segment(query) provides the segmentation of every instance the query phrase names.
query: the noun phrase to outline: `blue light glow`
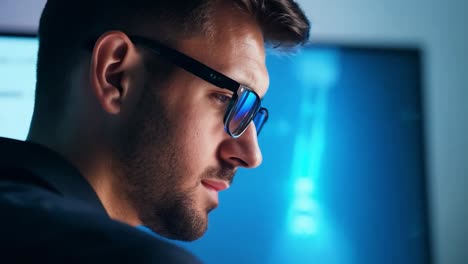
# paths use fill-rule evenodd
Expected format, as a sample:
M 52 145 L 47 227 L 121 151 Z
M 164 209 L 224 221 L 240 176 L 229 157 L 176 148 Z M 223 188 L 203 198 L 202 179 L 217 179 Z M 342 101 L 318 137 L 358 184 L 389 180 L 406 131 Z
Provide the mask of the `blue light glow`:
M 332 50 L 320 50 L 312 52 L 303 52 L 297 62 L 297 67 L 296 72 L 300 73 L 301 89 L 301 99 L 298 128 L 295 144 L 291 178 L 293 185 L 293 190 L 291 203 L 288 216 L 288 221 L 293 235 L 300 236 L 310 236 L 317 235 L 320 231 L 321 214 L 319 193 L 314 191 L 317 185 L 316 181 L 320 178 L 322 157 L 326 144 L 326 128 L 325 124 L 327 115 L 328 93 L 337 82 L 339 67 L 338 55 L 336 51 Z
M 318 228 L 317 225 L 316 218 L 312 216 L 308 215 L 297 215 L 294 219 L 293 223 L 292 224 L 292 232 L 296 235 L 301 236 L 305 236 L 312 235 L 316 233 Z
M 313 181 L 309 178 L 308 178 L 302 177 L 304 178 L 298 178 L 295 183 L 295 192 L 298 194 L 304 194 L 308 195 L 312 194 L 314 187 Z

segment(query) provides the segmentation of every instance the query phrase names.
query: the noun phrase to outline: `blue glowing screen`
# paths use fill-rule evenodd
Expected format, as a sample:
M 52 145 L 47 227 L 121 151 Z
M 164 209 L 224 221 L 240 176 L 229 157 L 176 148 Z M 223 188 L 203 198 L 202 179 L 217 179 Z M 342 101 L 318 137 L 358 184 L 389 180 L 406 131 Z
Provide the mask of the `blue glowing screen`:
M 413 49 L 363 48 L 332 45 L 321 45 L 307 48 L 293 56 L 269 54 L 267 58 L 271 85 L 262 103 L 271 112 L 259 138 L 264 160 L 258 170 L 240 170 L 231 189 L 220 194 L 220 207 L 210 215 L 207 235 L 195 242 L 182 244 L 197 254 L 206 264 L 230 263 L 306 264 L 310 263 L 343 264 L 430 263 L 429 241 L 426 197 L 420 53 Z
M 295 264 L 310 263 L 343 264 L 430 263 L 430 258 L 426 196 L 420 54 L 414 49 L 363 48 L 334 45 L 310 46 L 293 56 L 269 54 L 267 58 L 271 84 L 262 104 L 269 109 L 269 118 L 259 139 L 264 161 L 259 168 L 252 170 L 240 170 L 231 189 L 220 193 L 220 206 L 209 215 L 209 230 L 204 237 L 192 243 L 175 242 L 187 248 L 208 264 L 235 264 L 242 263 Z M 0 136 L 25 139 L 33 107 L 37 42 L 35 38 L 2 36 L 0 40 Z

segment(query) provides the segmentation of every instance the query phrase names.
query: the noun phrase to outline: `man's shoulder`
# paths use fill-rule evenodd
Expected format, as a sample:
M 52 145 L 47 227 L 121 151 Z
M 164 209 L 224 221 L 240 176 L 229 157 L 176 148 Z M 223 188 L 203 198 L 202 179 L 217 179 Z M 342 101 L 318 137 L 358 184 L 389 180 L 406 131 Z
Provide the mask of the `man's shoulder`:
M 199 261 L 186 251 L 165 241 L 160 240 L 133 227 L 113 220 L 106 215 L 81 201 L 64 197 L 43 183 L 29 181 L 28 172 L 18 170 L 10 172 L 0 168 L 0 209 L 2 213 L 0 220 L 0 260 L 11 259 L 23 262 L 44 261 L 48 263 L 66 263 L 70 262 L 89 263 L 105 262 L 130 263 L 199 263 Z M 9 180 L 10 176 L 16 176 L 15 180 Z

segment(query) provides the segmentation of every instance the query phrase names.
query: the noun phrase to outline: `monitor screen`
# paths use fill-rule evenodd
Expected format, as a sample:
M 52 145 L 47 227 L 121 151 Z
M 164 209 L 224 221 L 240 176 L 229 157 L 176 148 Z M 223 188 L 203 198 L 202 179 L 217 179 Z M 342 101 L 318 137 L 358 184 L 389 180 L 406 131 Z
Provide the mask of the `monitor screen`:
M 424 118 L 422 109 L 421 56 L 417 49 L 404 48 L 361 47 L 342 45 L 322 44 L 307 47 L 294 55 L 280 55 L 270 52 L 267 57 L 271 85 L 262 103 L 269 109 L 270 117 L 258 140 L 263 154 L 263 164 L 257 169 L 239 171 L 232 187 L 220 194 L 220 206 L 210 214 L 208 231 L 204 237 L 192 243 L 175 242 L 195 253 L 206 264 L 266 263 L 270 264 L 299 263 L 356 264 L 430 263 L 430 256 L 424 151 Z M 36 37 L 0 36 L 0 136 L 24 139 L 27 133 L 33 107 L 37 45 Z
M 33 37 L 6 35 L 0 35 L 0 125 L 0 136 L 18 139 L 25 139 L 27 135 L 32 115 L 34 103 L 36 65 L 37 57 L 38 43 L 37 39 Z
M 262 104 L 269 109 L 270 117 L 259 138 L 263 154 L 263 163 L 257 170 L 240 170 L 231 189 L 220 194 L 220 207 L 211 213 L 208 233 L 197 242 L 183 244 L 196 253 L 207 263 L 266 263 L 270 264 L 297 263 L 357 264 L 430 263 L 425 164 L 420 52 L 416 49 L 365 47 L 323 44 L 310 46 L 293 56 L 269 54 L 267 60 L 271 84 Z

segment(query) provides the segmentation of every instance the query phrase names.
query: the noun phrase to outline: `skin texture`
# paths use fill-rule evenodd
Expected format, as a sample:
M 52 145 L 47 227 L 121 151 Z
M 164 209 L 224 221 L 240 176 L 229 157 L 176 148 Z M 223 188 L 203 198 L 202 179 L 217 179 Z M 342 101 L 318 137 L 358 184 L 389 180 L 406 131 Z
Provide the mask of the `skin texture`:
M 223 118 L 232 92 L 217 87 L 177 67 L 168 80 L 158 80 L 145 65 L 144 61 L 158 58 L 142 46 L 135 46 L 123 32 L 114 31 L 103 34 L 96 43 L 92 54 L 86 56 L 73 74 L 71 82 L 71 99 L 64 111 L 65 118 L 58 124 L 53 138 L 39 129 L 31 130 L 28 140 L 44 144 L 62 154 L 78 168 L 94 188 L 109 215 L 114 219 L 132 225 L 144 224 L 160 234 L 169 238 L 184 240 L 194 240 L 203 235 L 208 227 L 208 213 L 218 206 L 218 195 L 203 184 L 206 179 L 230 186 L 238 167 L 254 168 L 260 165 L 262 158 L 256 135 L 256 128 L 252 123 L 240 138 L 232 139 L 224 130 Z M 209 35 L 199 35 L 181 40 L 173 47 L 253 89 L 262 97 L 266 92 L 269 80 L 265 64 L 264 42 L 261 31 L 253 19 L 230 8 L 224 6 L 221 12 L 216 12 Z M 143 32 L 138 34 L 158 41 L 156 33 Z

